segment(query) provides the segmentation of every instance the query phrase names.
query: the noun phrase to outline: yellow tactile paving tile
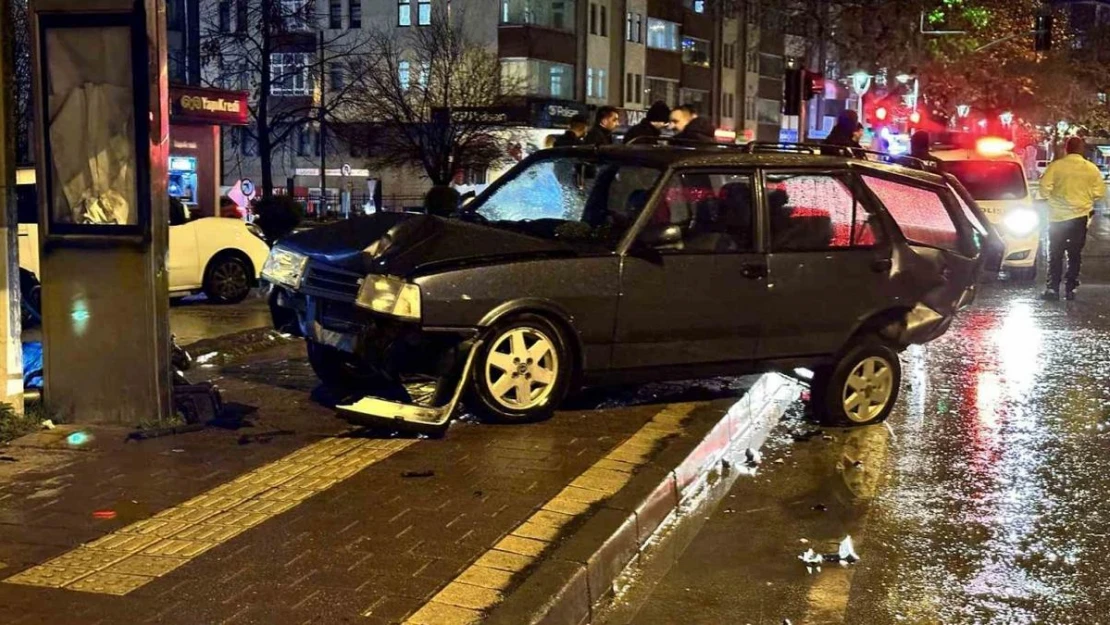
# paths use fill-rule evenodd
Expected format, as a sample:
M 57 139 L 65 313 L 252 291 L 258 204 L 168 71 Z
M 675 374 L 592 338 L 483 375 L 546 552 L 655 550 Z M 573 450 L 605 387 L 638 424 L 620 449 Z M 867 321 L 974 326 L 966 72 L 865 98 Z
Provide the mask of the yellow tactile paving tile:
M 415 440 L 331 438 L 310 445 L 144 520 L 133 523 L 44 563 L 7 578 L 3 582 L 105 594 L 124 595 L 186 564 L 192 559 L 281 513 L 364 469 L 411 445 Z
M 403 625 L 468 625 L 480 622 L 484 614 L 500 602 L 514 575 L 522 571 L 538 560 L 568 523 L 588 513 L 592 506 L 613 496 L 630 481 L 634 470 L 648 462 L 662 440 L 682 432 L 682 423 L 699 403 L 669 405 L 634 434 L 581 474 L 536 512 L 499 541 L 406 620 Z

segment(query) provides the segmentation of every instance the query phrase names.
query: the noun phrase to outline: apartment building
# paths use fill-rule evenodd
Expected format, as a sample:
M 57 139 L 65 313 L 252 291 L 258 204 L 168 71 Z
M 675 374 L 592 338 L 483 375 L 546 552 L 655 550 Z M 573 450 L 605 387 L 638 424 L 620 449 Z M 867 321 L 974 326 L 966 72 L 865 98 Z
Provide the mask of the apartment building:
M 757 25 L 744 4 L 719 3 L 702 0 L 451 0 L 451 12 L 467 15 L 469 37 L 497 49 L 505 73 L 520 79 L 519 103 L 506 116 L 515 125 L 514 134 L 528 137 L 519 154 L 541 148 L 545 136 L 562 131 L 571 117 L 606 105 L 618 107 L 625 128 L 640 121 L 652 103 L 660 99 L 669 105 L 692 104 L 716 125 L 718 141 L 778 140 L 781 121 L 783 37 Z M 401 202 L 414 202 L 429 186 L 416 171 L 376 171 L 362 154 L 328 144 L 324 156 L 314 126 L 298 129 L 273 161 L 273 179 L 282 187 L 286 181 L 296 190 L 319 195 L 320 160 L 324 160 L 328 196 L 344 185 L 360 192 L 373 179 L 389 205 L 391 196 Z M 315 23 L 303 24 L 304 45 L 292 40 L 271 58 L 275 64 L 307 61 L 290 55 L 312 55 L 315 32 L 360 31 L 371 28 L 411 29 L 425 26 L 437 13 L 435 4 L 447 0 L 279 0 L 284 3 L 306 3 L 315 8 Z M 249 141 L 234 140 L 235 132 L 226 132 L 223 183 L 260 178 L 260 166 Z M 271 93 L 280 98 L 305 98 L 316 94 L 311 75 L 273 87 Z M 204 5 L 219 4 L 218 10 L 233 13 L 239 0 L 170 0 L 184 4 L 200 4 L 199 16 L 211 13 Z M 482 185 L 499 172 L 467 171 L 459 182 Z M 179 39 L 187 47 L 190 36 L 183 34 Z M 348 175 L 332 175 L 342 168 Z

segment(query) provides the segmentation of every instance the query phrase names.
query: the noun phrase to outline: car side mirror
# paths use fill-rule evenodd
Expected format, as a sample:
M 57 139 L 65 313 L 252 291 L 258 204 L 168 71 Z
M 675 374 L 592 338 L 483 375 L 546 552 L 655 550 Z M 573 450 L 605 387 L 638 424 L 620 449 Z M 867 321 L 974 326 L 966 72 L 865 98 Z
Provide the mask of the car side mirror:
M 649 226 L 643 232 L 640 238 L 643 243 L 653 248 L 666 248 L 679 246 L 683 241 L 683 230 L 679 225 L 667 224 L 669 225 Z

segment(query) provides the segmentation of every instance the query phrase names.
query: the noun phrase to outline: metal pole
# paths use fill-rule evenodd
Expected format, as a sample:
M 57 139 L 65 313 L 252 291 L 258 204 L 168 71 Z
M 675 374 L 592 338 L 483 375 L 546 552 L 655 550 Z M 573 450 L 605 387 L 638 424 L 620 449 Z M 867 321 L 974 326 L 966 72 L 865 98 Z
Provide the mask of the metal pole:
M 317 214 L 317 219 L 321 219 L 326 201 L 326 124 L 324 103 L 326 86 L 326 75 L 324 59 L 324 34 L 322 29 L 318 34 L 319 82 L 318 88 L 319 92 L 318 122 L 319 128 L 318 146 L 320 153 L 320 202 Z
M 5 260 L 5 270 L 0 273 L 0 299 L 5 303 L 8 314 L 0 316 L 0 371 L 4 372 L 1 400 L 10 405 L 19 414 L 23 414 L 23 372 L 21 330 L 21 315 L 18 248 L 18 213 L 15 198 L 15 168 L 14 71 L 14 28 L 11 0 L 0 0 L 0 254 Z

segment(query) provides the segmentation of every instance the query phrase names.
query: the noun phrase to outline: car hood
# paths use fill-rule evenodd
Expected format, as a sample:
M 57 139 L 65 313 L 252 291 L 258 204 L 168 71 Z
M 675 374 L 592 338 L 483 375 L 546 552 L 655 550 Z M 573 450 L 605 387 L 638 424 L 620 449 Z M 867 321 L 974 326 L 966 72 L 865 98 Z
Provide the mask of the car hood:
M 504 229 L 452 219 L 409 213 L 379 213 L 301 232 L 280 241 L 282 247 L 307 255 L 310 259 L 354 272 L 386 274 L 403 277 L 464 266 L 559 256 L 575 255 L 574 249 L 562 243 L 525 235 Z

